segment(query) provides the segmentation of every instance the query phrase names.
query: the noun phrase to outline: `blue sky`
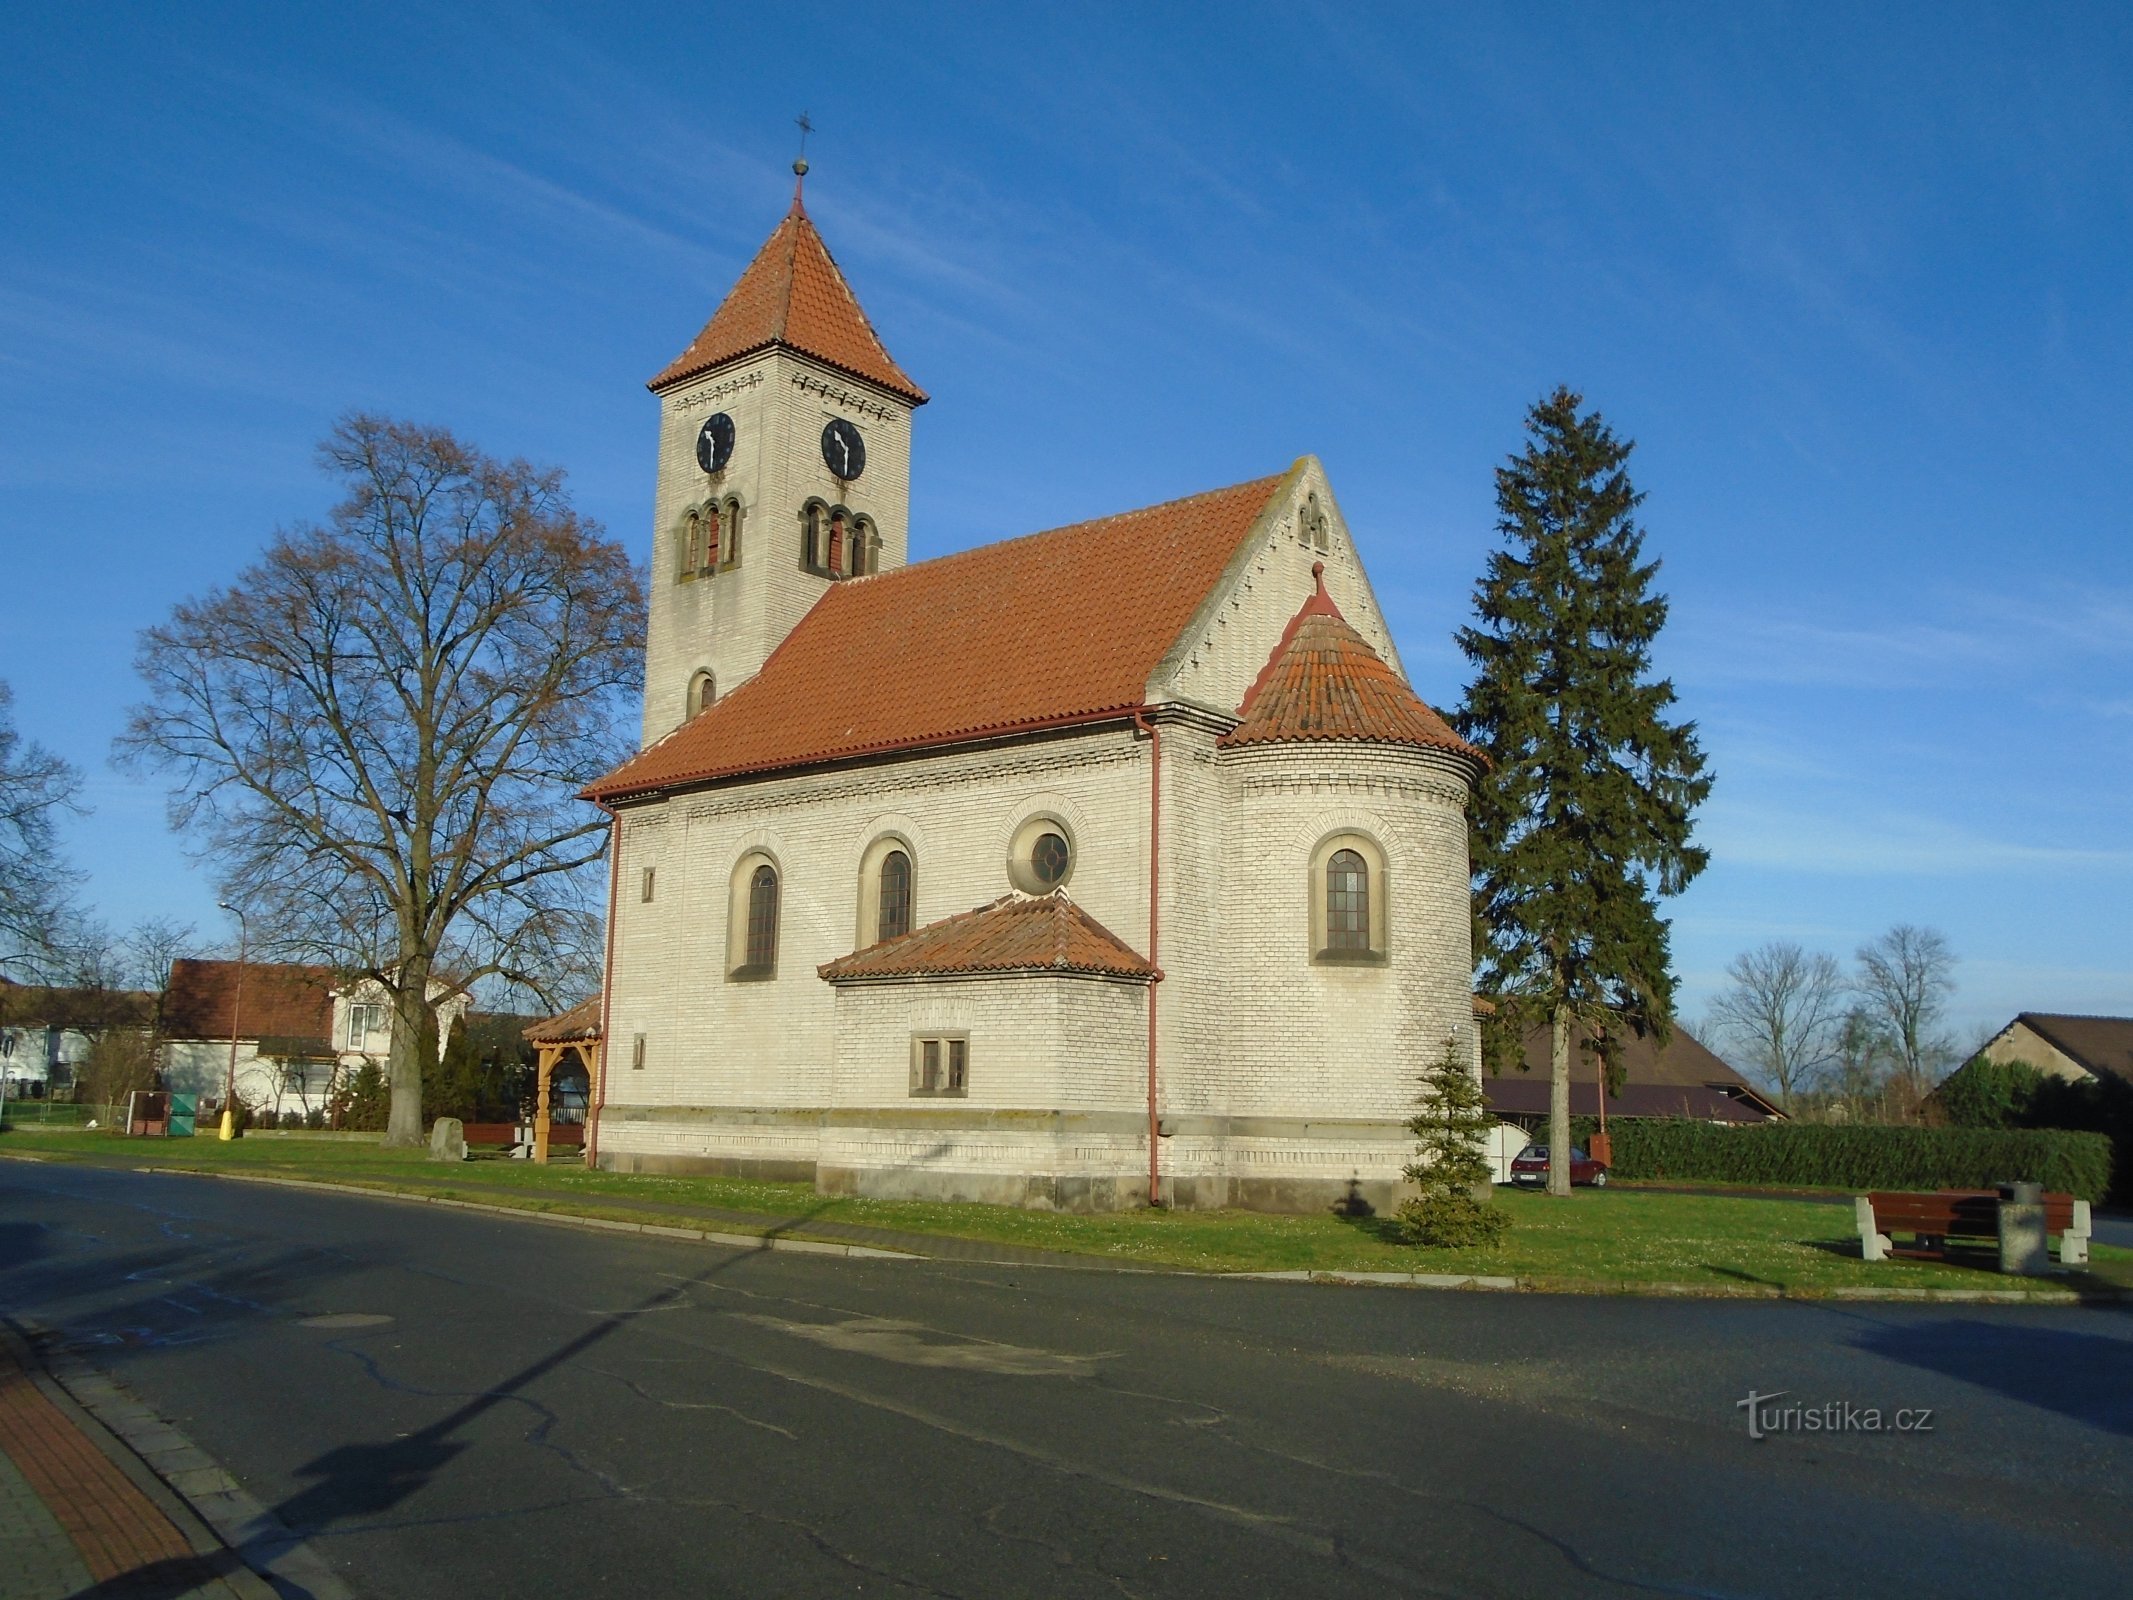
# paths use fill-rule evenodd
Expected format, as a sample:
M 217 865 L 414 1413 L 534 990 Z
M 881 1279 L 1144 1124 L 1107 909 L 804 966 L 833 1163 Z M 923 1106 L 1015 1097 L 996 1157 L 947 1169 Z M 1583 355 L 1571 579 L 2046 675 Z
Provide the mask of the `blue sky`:
M 0 32 L 0 535 L 6 550 L 0 657 L 21 728 L 84 766 L 95 813 L 68 831 L 91 901 L 117 923 L 159 911 L 214 925 L 213 892 L 163 826 L 161 792 L 109 770 L 136 630 L 242 567 L 274 527 L 326 509 L 311 447 L 351 407 L 446 423 L 488 448 L 567 468 L 582 508 L 647 548 L 655 406 L 641 386 L 697 329 L 786 206 L 798 111 L 814 117 L 809 207 L 896 357 L 935 397 L 916 423 L 912 548 L 921 557 L 1324 459 L 1424 698 L 1456 703 L 1465 666 L 1451 642 L 1493 536 L 1492 467 L 1519 444 L 1523 409 L 1557 381 L 1577 386 L 1627 437 L 1674 617 L 1660 650 L 1719 778 L 1699 828 L 1715 862 L 1671 911 L 1692 1016 L 1736 949 L 1784 936 L 1840 954 L 1898 920 L 1941 927 L 1962 956 L 1954 1018 L 1968 1032 L 2021 1009 L 2133 1012 L 2133 397 L 2133 23 L 2105 6 L 1251 6 L 452 8 L 17 5 Z

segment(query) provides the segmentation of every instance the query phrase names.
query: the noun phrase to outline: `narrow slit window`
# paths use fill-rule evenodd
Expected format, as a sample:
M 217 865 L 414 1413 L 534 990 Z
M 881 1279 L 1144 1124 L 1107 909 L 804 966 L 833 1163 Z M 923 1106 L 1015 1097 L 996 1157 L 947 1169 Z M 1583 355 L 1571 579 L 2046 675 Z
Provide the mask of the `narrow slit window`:
M 910 857 L 902 850 L 893 850 L 882 860 L 878 896 L 877 941 L 900 937 L 910 931 L 912 906 Z
M 746 964 L 749 968 L 766 971 L 774 967 L 776 959 L 778 920 L 778 883 L 776 871 L 766 863 L 756 868 L 750 882 L 747 919 Z
M 650 903 L 655 899 L 656 876 L 656 867 L 648 866 L 642 869 L 640 897 L 642 903 Z
M 631 1065 L 633 1070 L 643 1070 L 646 1062 L 646 1035 L 639 1033 L 633 1036 L 632 1046 Z

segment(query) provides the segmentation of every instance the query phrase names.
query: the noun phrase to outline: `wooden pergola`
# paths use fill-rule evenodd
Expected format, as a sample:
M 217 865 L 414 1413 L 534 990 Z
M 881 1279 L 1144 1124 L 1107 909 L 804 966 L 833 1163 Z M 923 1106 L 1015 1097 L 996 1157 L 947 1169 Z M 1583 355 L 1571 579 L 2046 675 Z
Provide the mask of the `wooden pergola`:
M 561 1014 L 523 1029 L 523 1037 L 537 1049 L 537 1097 L 534 1126 L 534 1161 L 545 1165 L 549 1159 L 551 1090 L 555 1069 L 574 1054 L 587 1071 L 588 1082 L 597 1081 L 601 1048 L 601 997 L 596 995 Z

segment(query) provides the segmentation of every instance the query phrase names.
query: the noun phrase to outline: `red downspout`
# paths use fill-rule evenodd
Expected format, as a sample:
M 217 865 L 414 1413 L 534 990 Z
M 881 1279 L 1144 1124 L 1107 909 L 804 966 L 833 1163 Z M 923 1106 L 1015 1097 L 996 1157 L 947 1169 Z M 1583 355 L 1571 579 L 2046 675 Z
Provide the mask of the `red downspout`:
M 1147 734 L 1151 742 L 1151 764 L 1148 961 L 1157 970 L 1148 988 L 1147 1093 L 1149 1157 L 1149 1206 L 1154 1207 L 1161 1204 L 1159 1160 L 1159 1125 L 1157 1095 L 1157 1024 L 1156 987 L 1163 979 L 1159 958 L 1159 933 L 1161 754 L 1160 730 L 1147 719 L 1144 707 L 1133 712 L 1136 730 Z
M 603 804 L 610 817 L 610 883 L 601 985 L 600 1064 L 588 1119 L 587 1140 L 584 1162 L 587 1171 L 597 1170 L 597 1151 L 600 1113 L 604 1107 L 605 1083 L 611 1051 L 610 1025 L 614 959 L 615 930 L 619 890 L 619 815 Z

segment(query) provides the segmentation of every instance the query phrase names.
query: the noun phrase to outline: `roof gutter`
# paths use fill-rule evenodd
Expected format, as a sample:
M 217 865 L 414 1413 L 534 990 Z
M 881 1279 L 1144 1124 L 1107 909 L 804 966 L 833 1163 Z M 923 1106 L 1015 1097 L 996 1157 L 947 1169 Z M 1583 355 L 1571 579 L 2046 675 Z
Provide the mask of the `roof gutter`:
M 704 772 L 651 781 L 635 787 L 597 783 L 579 791 L 578 796 L 612 812 L 611 801 L 638 800 L 721 781 L 758 778 L 835 765 L 846 761 L 979 744 L 998 739 L 1102 723 L 1133 721 L 1137 729 L 1144 727 L 1145 704 L 1129 704 L 1032 720 L 870 744 L 830 751 L 795 761 Z

